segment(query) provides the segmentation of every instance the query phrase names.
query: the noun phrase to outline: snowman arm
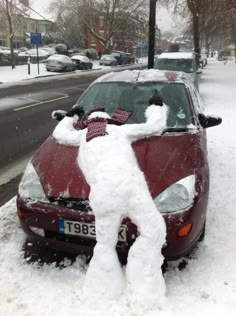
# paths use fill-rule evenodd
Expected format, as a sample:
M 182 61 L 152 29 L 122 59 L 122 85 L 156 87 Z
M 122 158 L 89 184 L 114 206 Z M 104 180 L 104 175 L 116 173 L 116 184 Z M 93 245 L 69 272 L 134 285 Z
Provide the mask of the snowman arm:
M 81 134 L 82 136 L 83 131 L 74 129 L 74 128 L 73 124 L 77 122 L 79 116 L 75 115 L 72 117 L 65 116 L 58 124 L 55 128 L 52 134 L 53 137 L 58 143 L 69 146 L 79 146 L 80 144 Z
M 165 104 L 162 106 L 151 105 L 145 110 L 146 121 L 145 123 L 137 124 L 130 124 L 124 125 L 120 127 L 130 140 L 132 142 L 142 138 L 161 135 L 161 134 L 166 127 L 167 116 L 168 110 L 167 106 Z

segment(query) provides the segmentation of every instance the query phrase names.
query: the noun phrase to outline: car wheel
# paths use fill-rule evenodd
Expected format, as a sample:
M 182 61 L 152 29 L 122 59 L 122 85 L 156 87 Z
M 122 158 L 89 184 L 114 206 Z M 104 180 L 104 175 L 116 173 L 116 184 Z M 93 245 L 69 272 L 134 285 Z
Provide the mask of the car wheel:
M 204 240 L 205 236 L 206 225 L 206 221 L 205 220 L 202 232 L 199 239 L 199 242 L 202 242 Z

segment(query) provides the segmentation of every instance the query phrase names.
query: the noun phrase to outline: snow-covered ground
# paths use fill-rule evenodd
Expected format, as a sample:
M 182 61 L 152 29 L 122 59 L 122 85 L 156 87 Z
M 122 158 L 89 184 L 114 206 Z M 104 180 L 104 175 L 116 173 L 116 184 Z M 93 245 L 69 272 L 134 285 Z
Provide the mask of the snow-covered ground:
M 236 316 L 236 236 L 235 232 L 236 222 L 235 210 L 236 206 L 236 196 L 235 192 L 236 180 L 236 145 L 235 141 L 236 127 L 236 111 L 235 107 L 236 93 L 236 66 L 235 62 L 228 62 L 225 66 L 222 62 L 210 61 L 203 73 L 200 91 L 206 104 L 206 113 L 219 115 L 223 118 L 223 122 L 220 126 L 207 129 L 211 178 L 210 197 L 207 218 L 207 227 L 205 239 L 194 252 L 185 269 L 179 271 L 177 267 L 178 262 L 173 262 L 169 267 L 164 276 L 167 288 L 167 301 L 161 310 L 154 310 L 145 312 L 145 316 L 212 316 Z M 41 265 L 37 263 L 30 264 L 24 259 L 22 248 L 25 236 L 20 227 L 16 215 L 15 198 L 0 208 L 0 316 L 7 316 L 60 316 L 64 315 L 77 316 L 144 316 L 138 309 L 134 310 L 129 309 L 127 298 L 124 294 L 119 301 L 98 306 L 88 305 L 81 300 L 81 292 L 87 267 L 83 257 L 79 257 L 71 266 L 69 261 L 64 263 L 68 266 L 63 269 L 47 264 Z

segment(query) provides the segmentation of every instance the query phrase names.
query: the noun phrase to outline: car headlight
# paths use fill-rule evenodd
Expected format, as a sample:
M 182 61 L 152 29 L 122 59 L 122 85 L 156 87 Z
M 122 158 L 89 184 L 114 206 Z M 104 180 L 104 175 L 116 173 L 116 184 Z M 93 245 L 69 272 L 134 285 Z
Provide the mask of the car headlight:
M 193 203 L 196 192 L 195 189 L 195 175 L 191 175 L 182 179 L 171 185 L 157 196 L 154 201 L 158 209 L 161 213 L 170 213 L 189 210 Z
M 45 194 L 38 176 L 31 162 L 29 162 L 24 172 L 23 176 L 19 185 L 19 189 L 18 191 L 19 195 L 23 198 L 35 200 L 37 201 L 48 202 L 48 200 Z

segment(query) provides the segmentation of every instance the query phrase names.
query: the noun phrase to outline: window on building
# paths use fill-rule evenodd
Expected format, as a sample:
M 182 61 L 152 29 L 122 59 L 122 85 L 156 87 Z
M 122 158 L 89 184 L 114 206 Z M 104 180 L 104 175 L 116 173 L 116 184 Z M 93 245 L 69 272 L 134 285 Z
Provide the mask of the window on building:
M 102 30 L 100 30 L 99 33 L 100 36 L 104 38 L 104 31 Z
M 104 26 L 104 16 L 99 16 L 99 26 L 102 27 Z
M 13 46 L 14 44 L 14 48 L 19 48 L 23 46 L 24 40 L 22 37 L 15 37 L 14 39 Z
M 35 31 L 36 29 L 36 24 L 33 22 L 31 22 L 31 31 Z

